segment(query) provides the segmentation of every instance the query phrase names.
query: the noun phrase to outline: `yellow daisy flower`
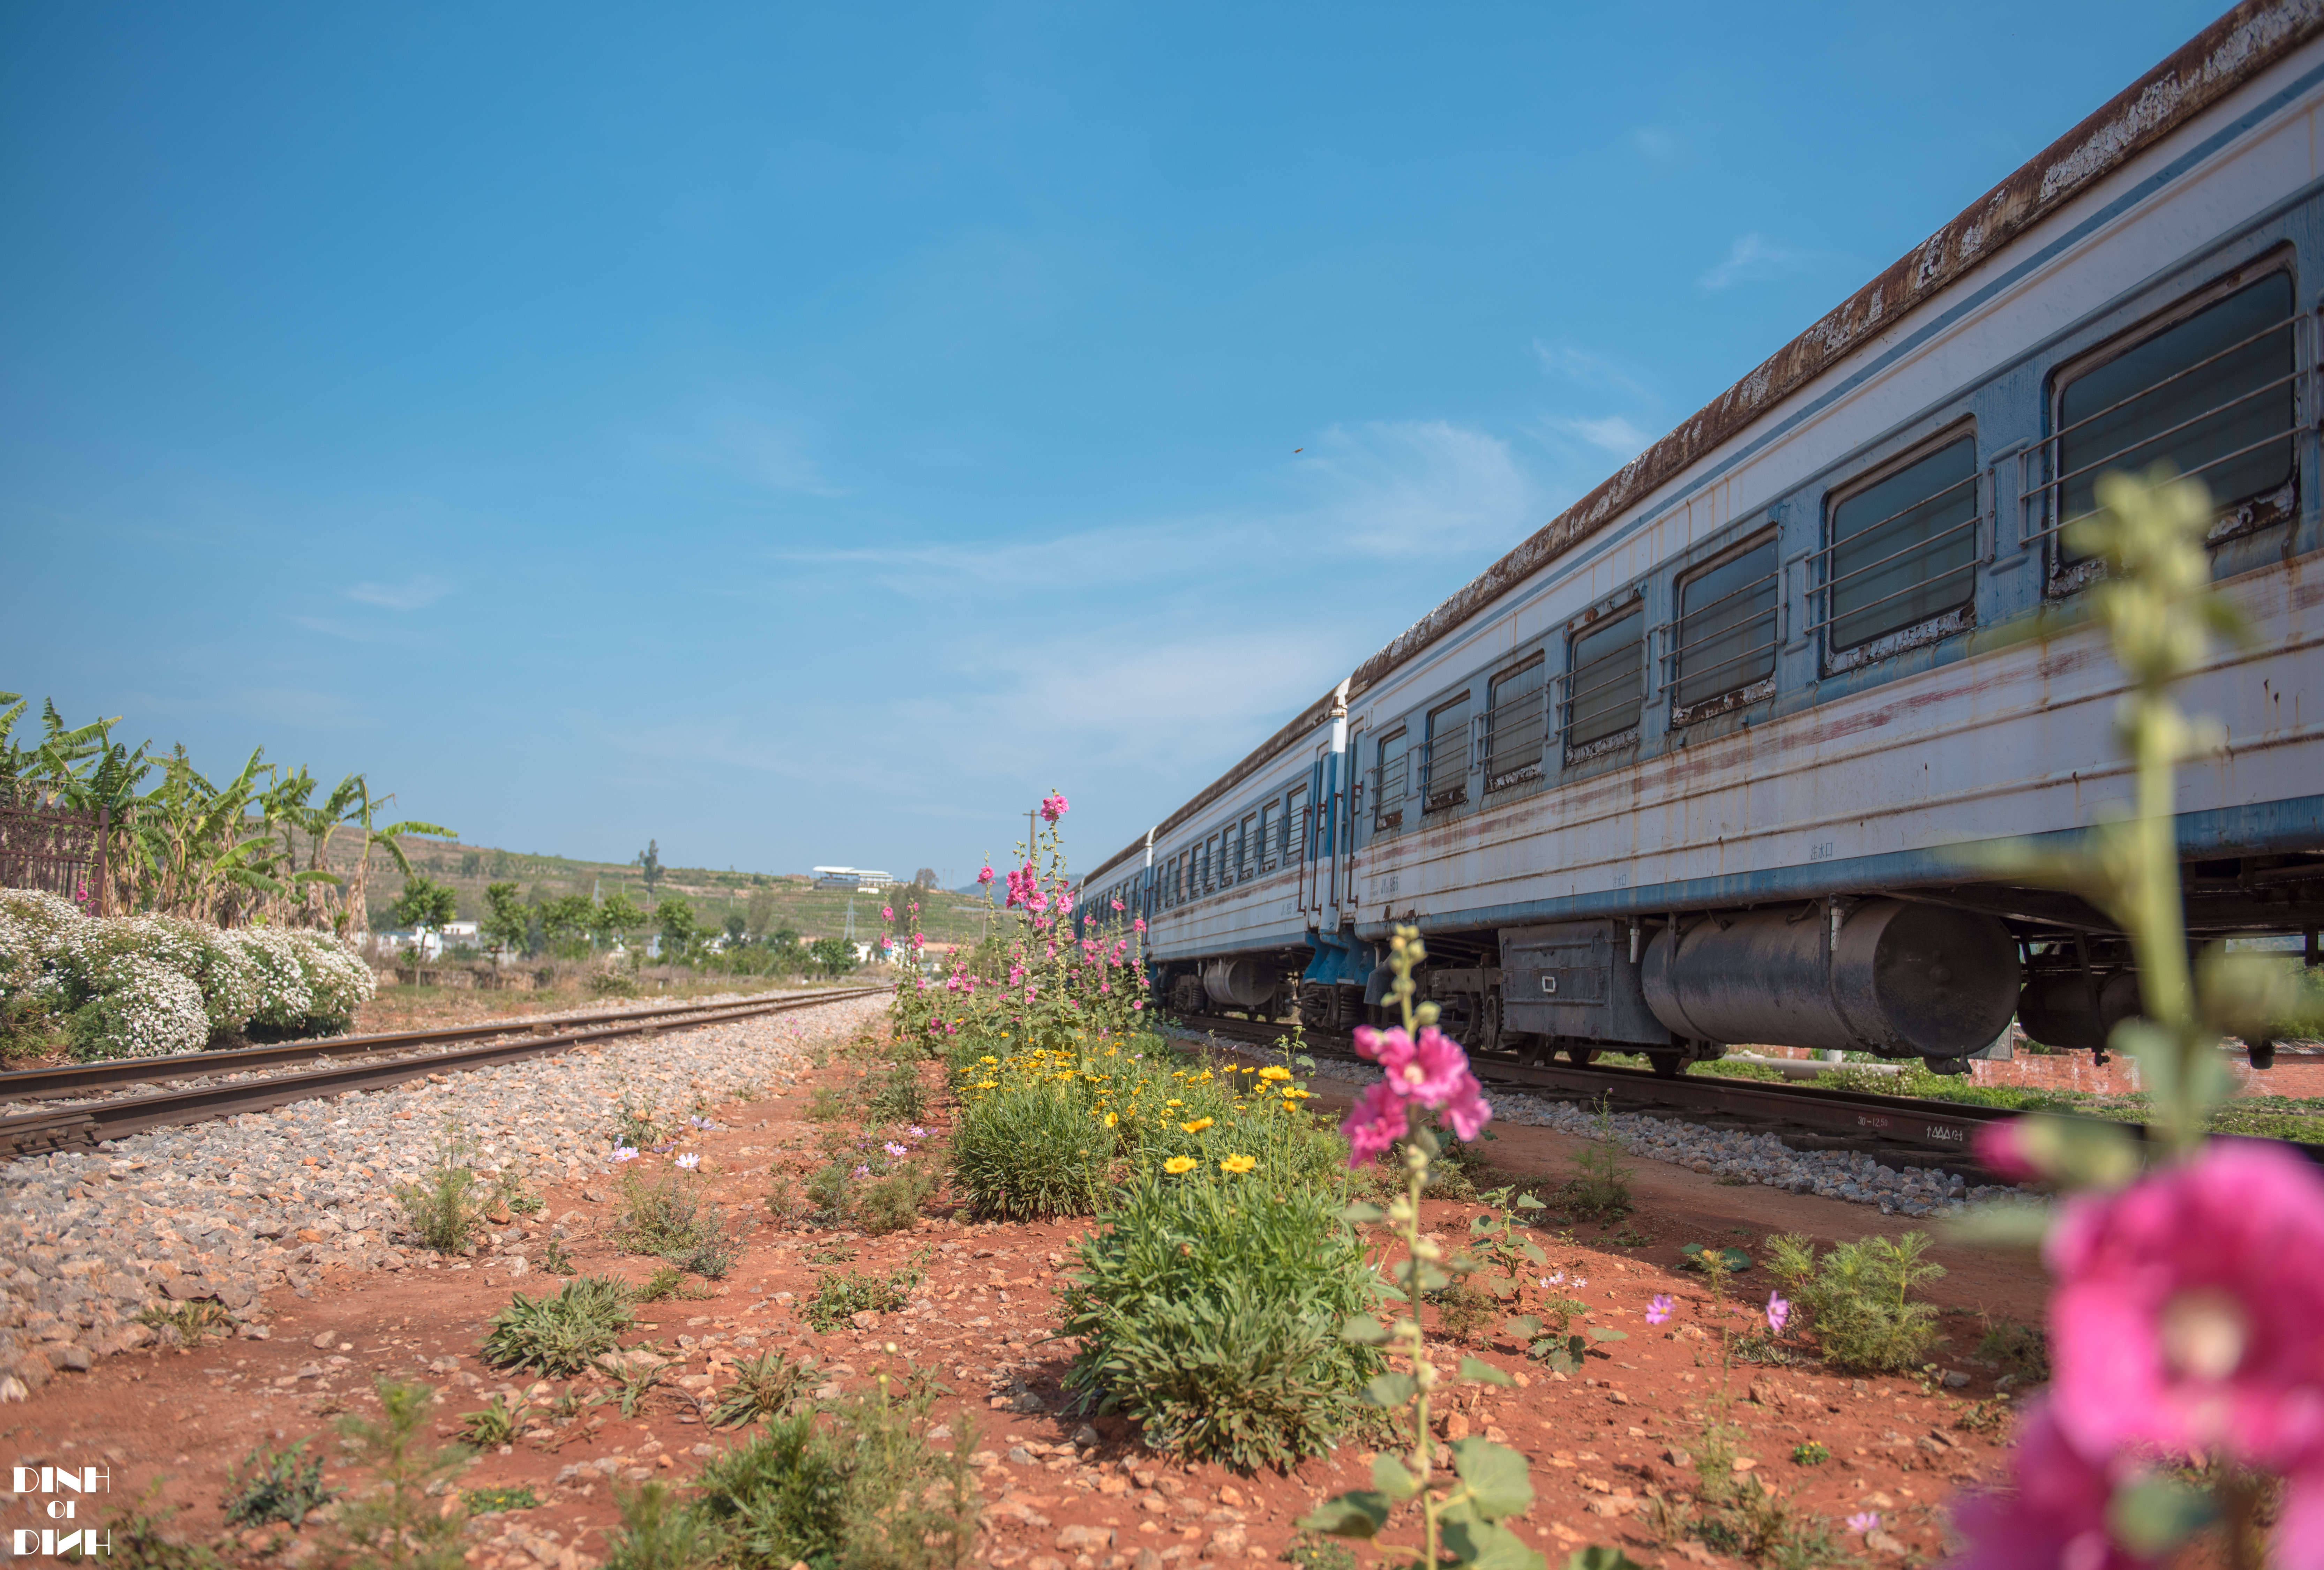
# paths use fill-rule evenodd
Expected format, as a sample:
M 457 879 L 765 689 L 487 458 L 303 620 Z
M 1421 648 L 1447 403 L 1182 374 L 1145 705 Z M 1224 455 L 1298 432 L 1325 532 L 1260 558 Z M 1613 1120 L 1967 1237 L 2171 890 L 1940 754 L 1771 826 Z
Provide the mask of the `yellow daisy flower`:
M 1192 1158 L 1181 1156 L 1168 1159 L 1164 1164 L 1165 1170 L 1172 1175 L 1182 1175 L 1194 1169 L 1198 1163 Z
M 1104 1123 L 1109 1129 L 1117 1126 L 1118 1120 L 1116 1113 L 1109 1111 L 1104 1115 Z
M 1286 1080 L 1291 1077 L 1290 1071 L 1280 1066 L 1269 1066 L 1258 1071 L 1259 1076 L 1264 1080 L 1275 1081 Z
M 1248 1173 L 1256 1168 L 1257 1163 L 1254 1158 L 1238 1154 L 1221 1160 L 1219 1166 L 1222 1171 L 1237 1176 Z
M 1198 1133 L 1213 1126 L 1215 1120 L 1208 1115 L 1181 1124 L 1182 1131 L 1191 1134 Z

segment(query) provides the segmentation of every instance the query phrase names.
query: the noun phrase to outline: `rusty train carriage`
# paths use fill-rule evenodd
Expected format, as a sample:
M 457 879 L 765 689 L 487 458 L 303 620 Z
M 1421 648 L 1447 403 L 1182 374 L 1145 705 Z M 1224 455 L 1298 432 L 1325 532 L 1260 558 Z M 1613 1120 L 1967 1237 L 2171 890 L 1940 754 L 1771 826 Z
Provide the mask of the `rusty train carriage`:
M 2038 1040 L 2094 1050 L 2137 1002 L 2126 947 L 2104 916 L 2075 897 L 1997 880 L 1977 853 L 2012 836 L 2070 836 L 2131 790 L 2110 726 L 2122 680 L 2094 631 L 2026 636 L 2030 617 L 2072 607 L 2096 574 L 2061 538 L 2105 470 L 2168 461 L 2207 480 L 2221 510 L 2210 540 L 2217 577 L 2259 633 L 2252 647 L 2219 654 L 2181 697 L 2227 725 L 2227 751 L 2183 771 L 2180 824 L 2191 928 L 2205 935 L 2303 935 L 2310 965 L 2324 917 L 2324 718 L 2308 690 L 2324 630 L 2324 0 L 2240 5 L 1385 649 L 1165 822 L 1084 879 L 1085 919 L 1116 898 L 1149 919 L 1157 992 L 1177 1011 L 1285 1011 L 1345 1026 L 1382 1002 L 1382 939 L 1400 921 L 1429 933 L 1427 989 L 1472 1049 L 1526 1057 L 1645 1049 L 1666 1073 L 1740 1040 L 1918 1057 L 1954 1073 L 2018 1017 Z

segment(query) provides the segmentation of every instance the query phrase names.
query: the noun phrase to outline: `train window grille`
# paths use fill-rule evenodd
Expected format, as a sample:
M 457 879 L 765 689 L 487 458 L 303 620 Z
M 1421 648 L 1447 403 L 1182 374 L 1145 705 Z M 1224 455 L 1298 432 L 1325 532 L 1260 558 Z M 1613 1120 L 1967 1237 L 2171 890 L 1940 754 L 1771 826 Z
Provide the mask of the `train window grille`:
M 1238 827 L 1238 845 L 1240 877 L 1247 879 L 1256 875 L 1264 844 L 1263 836 L 1259 830 L 1259 814 L 1246 814 Z
M 2316 381 L 2324 328 L 2315 309 L 2296 309 L 2292 276 L 2279 268 L 2251 282 L 2200 298 L 2161 327 L 2138 329 L 2100 350 L 2098 362 L 2062 370 L 2052 381 L 2052 433 L 2019 456 L 2020 543 L 2045 551 L 2051 593 L 2071 592 L 2097 576 L 2100 565 L 2076 550 L 2066 531 L 2098 511 L 2097 481 L 2109 471 L 2141 473 L 2163 463 L 2207 485 L 2216 512 L 2209 540 L 2215 544 L 2297 516 L 2296 438 L 2304 432 L 2303 402 L 2313 417 L 2319 405 Z
M 1220 835 L 1213 834 L 1204 843 L 1202 856 L 1203 870 L 1202 891 L 1205 895 L 1213 892 L 1220 887 Z
M 1633 745 L 1638 741 L 1645 700 L 1645 621 L 1642 609 L 1634 603 L 1631 607 L 1572 633 L 1568 642 L 1567 673 L 1561 679 L 1557 721 L 1564 759 L 1569 765 Z
M 1259 872 L 1272 872 L 1279 864 L 1279 818 L 1277 804 L 1270 801 L 1262 805 L 1257 817 L 1256 839 L 1259 848 Z
M 1410 756 L 1407 732 L 1401 730 L 1378 743 L 1378 761 L 1374 772 L 1374 830 L 1380 833 L 1400 827 L 1403 821 L 1403 804 L 1408 790 Z
M 1671 724 L 1683 725 L 1724 713 L 1772 694 L 1776 651 L 1783 641 L 1781 581 L 1776 534 L 1772 529 L 1679 582 L 1679 617 L 1665 639 L 1661 687 L 1671 694 Z
M 1304 863 L 1306 858 L 1306 787 L 1300 787 L 1288 793 L 1282 822 L 1283 853 L 1286 860 Z
M 1806 631 L 1825 633 L 1835 666 L 1849 666 L 1964 629 L 1971 624 L 1982 514 L 1974 437 L 1962 435 L 1838 499 L 1829 510 L 1828 542 L 1810 559 L 1808 600 L 1819 615 Z
M 1548 729 L 1546 660 L 1538 653 L 1522 665 L 1492 679 L 1485 727 L 1485 790 L 1491 793 L 1541 777 L 1542 754 Z
M 1423 766 L 1424 812 L 1438 811 L 1467 801 L 1471 763 L 1471 699 L 1465 696 L 1429 714 Z

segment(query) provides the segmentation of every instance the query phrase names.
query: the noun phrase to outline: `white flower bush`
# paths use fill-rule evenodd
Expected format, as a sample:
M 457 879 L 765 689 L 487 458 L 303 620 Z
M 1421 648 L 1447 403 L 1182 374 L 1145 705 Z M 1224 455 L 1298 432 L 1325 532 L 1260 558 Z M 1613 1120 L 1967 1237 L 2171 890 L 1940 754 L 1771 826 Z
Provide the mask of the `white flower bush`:
M 320 932 L 264 928 L 222 930 L 164 917 L 89 918 L 63 898 L 33 891 L 0 890 L 0 1047 L 44 1039 L 61 1027 L 77 1057 L 138 1057 L 198 1050 L 215 1039 L 245 1030 L 327 1033 L 346 1030 L 376 989 L 372 973 L 345 943 Z

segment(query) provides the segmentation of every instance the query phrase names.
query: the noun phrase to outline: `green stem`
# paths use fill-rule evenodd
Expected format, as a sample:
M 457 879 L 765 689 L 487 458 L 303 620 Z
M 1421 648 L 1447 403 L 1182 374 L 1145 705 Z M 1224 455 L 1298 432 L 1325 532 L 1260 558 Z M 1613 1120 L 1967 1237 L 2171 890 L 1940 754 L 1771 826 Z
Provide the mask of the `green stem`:
M 1421 1242 L 1421 1200 L 1428 1163 L 1426 1155 L 1417 1145 L 1407 1142 L 1406 1149 L 1407 1173 L 1406 1214 L 1408 1344 L 1416 1390 L 1414 1451 L 1411 1470 L 1419 1482 L 1419 1500 L 1423 1510 L 1425 1551 L 1423 1565 L 1432 1570 L 1438 1563 L 1438 1528 L 1435 1502 L 1430 1491 L 1434 1455 L 1428 1431 L 1432 1390 L 1425 1377 L 1425 1341 L 1421 1321 L 1423 1290 Z

